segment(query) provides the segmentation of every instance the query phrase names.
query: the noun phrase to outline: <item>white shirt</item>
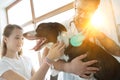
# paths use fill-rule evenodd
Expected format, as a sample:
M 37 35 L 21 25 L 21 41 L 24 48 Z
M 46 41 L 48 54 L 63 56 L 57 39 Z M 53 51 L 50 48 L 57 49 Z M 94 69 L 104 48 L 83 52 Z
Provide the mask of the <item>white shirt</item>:
M 28 79 L 32 78 L 31 77 L 32 65 L 32 64 L 28 58 L 21 56 L 20 55 L 19 59 L 13 59 L 6 57 L 1 58 L 0 63 L 0 76 L 4 73 L 9 70 L 12 70 L 20 74 Z M 1 79 L 0 78 L 0 80 L 1 80 Z

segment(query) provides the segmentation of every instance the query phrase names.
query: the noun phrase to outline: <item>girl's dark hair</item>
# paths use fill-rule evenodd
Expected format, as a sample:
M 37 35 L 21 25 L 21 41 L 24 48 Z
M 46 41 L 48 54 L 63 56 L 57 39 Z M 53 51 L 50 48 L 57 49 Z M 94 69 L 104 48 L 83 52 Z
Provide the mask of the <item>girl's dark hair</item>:
M 3 36 L 8 37 L 11 35 L 13 30 L 17 28 L 18 29 L 23 30 L 20 26 L 13 24 L 9 24 L 4 28 L 3 35 Z M 7 51 L 7 47 L 5 42 L 4 41 L 3 39 L 2 43 L 3 41 L 2 46 L 2 53 L 1 57 L 5 56 Z M 21 55 L 22 54 L 22 50 L 18 52 L 18 55 Z

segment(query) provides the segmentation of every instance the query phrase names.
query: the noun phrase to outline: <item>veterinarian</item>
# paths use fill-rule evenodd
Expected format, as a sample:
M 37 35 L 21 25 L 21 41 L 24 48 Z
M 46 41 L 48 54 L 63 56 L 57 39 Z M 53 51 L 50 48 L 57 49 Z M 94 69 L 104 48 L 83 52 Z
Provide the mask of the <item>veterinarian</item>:
M 91 28 L 89 27 L 93 27 L 90 23 L 91 16 L 92 16 L 97 9 L 100 3 L 100 0 L 75 0 L 74 5 L 75 12 L 75 16 L 71 19 L 64 22 L 63 23 L 66 27 L 68 31 L 69 36 L 70 38 L 74 37 L 72 36 L 77 37 L 77 34 L 81 33 L 83 34 L 85 38 L 89 38 L 92 42 L 95 38 L 99 44 L 100 46 L 104 47 L 105 50 L 111 53 L 111 55 L 120 56 L 120 48 L 113 40 L 106 36 L 106 35 L 95 28 Z M 62 80 L 85 80 L 79 77 L 79 76 L 67 73 L 64 73 L 64 72 L 58 75 L 61 76 L 57 79 Z M 75 42 L 71 42 L 75 47 L 77 45 L 73 43 Z M 84 76 L 82 75 L 80 76 L 85 78 L 85 74 Z M 58 68 L 60 67 L 55 67 Z M 79 45 L 79 42 L 78 43 Z
M 54 62 L 54 59 L 59 58 L 64 52 L 65 44 L 61 42 L 58 42 L 52 46 L 52 50 L 51 48 L 50 50 L 46 48 L 47 49 L 45 49 L 48 54 L 44 60 L 39 70 L 35 73 L 33 69 L 32 65 L 30 61 L 27 57 L 22 56 L 22 52 L 21 52 L 23 44 L 23 31 L 21 27 L 17 25 L 14 25 L 10 24 L 6 26 L 3 33 L 3 46 L 2 57 L 0 61 L 0 80 L 43 80 L 45 76 L 48 69 L 52 62 Z

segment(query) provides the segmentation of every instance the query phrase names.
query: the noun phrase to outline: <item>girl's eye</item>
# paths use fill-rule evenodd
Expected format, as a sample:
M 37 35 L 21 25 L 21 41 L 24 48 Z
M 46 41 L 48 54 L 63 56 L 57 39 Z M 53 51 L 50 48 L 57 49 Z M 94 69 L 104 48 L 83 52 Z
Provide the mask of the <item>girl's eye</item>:
M 15 37 L 17 39 L 21 39 L 19 37 Z
M 24 38 L 21 39 L 24 40 Z
M 15 37 L 15 39 L 19 39 L 23 40 L 25 38 L 21 37 Z

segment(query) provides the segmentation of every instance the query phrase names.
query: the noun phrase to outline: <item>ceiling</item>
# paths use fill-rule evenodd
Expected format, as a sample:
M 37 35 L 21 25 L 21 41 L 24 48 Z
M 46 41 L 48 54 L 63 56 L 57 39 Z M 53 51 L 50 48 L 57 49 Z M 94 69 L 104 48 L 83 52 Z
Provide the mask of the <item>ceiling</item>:
M 17 0 L 0 0 L 0 8 L 5 8 L 9 5 L 15 1 Z

